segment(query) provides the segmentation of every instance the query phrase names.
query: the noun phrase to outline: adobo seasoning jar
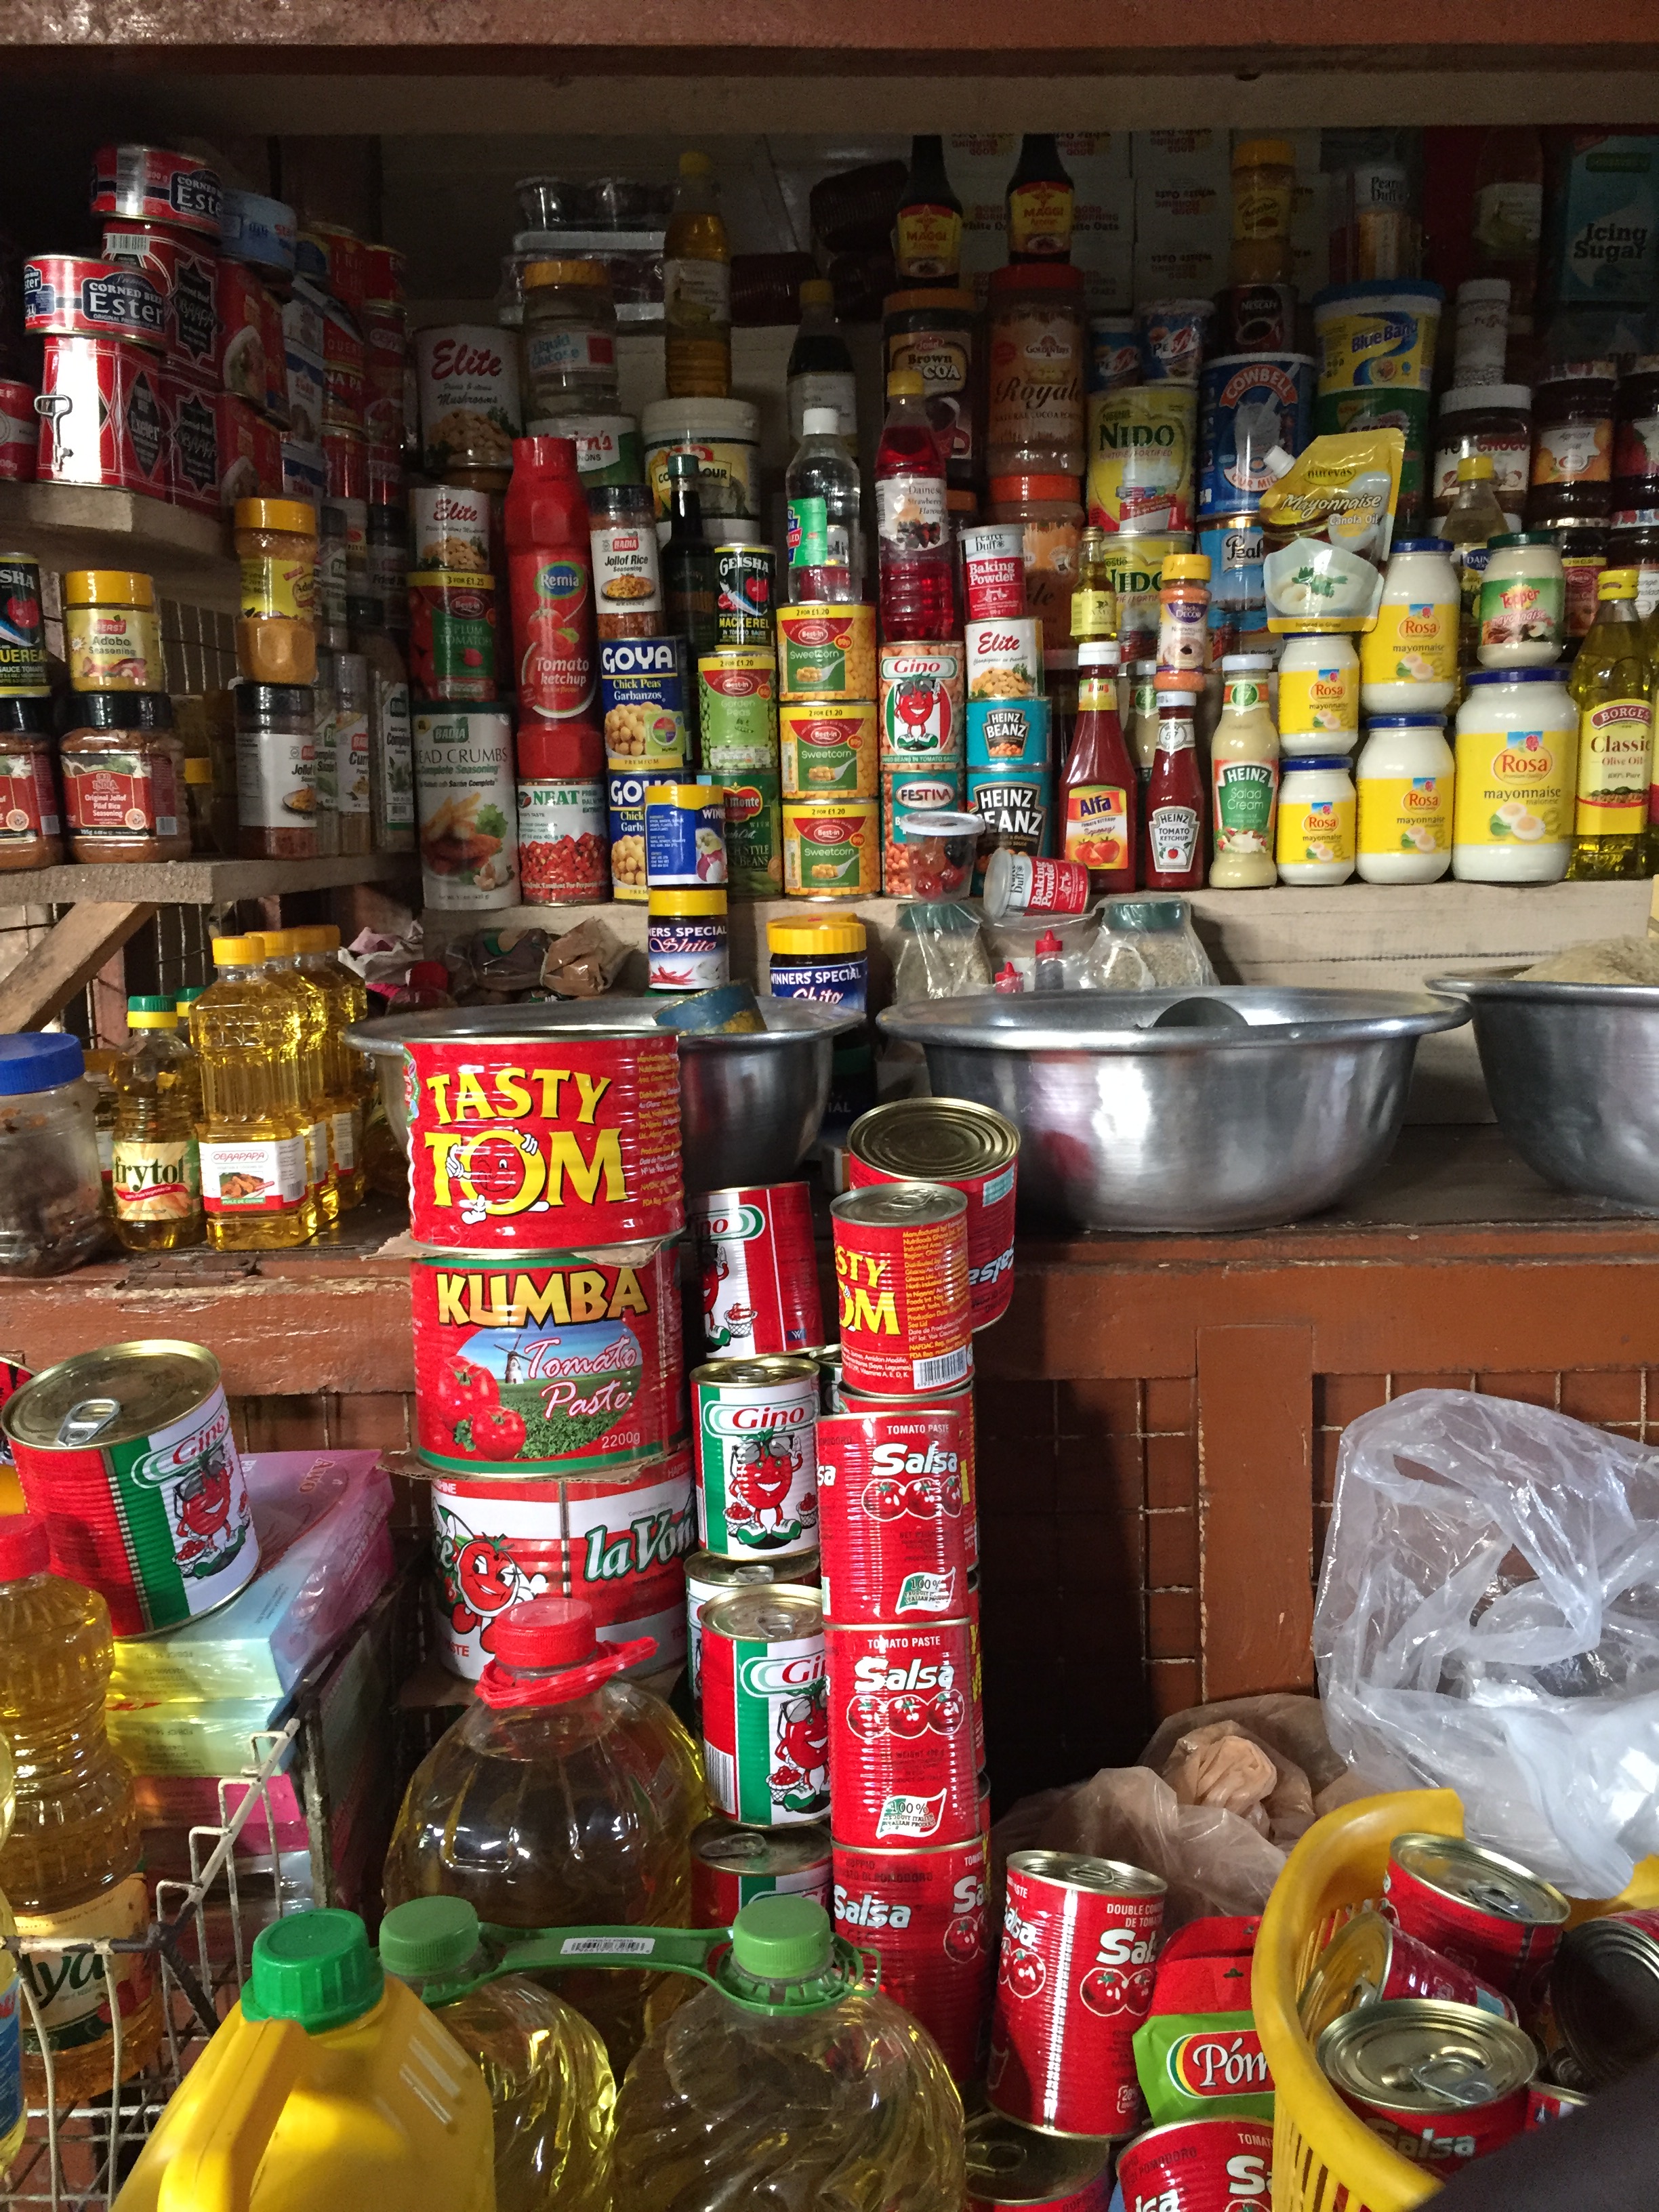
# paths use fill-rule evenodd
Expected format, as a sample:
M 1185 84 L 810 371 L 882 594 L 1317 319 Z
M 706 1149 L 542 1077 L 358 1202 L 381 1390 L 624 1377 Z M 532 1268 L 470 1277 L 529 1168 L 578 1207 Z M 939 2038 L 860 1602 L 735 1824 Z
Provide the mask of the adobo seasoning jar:
M 311 684 L 317 676 L 315 614 L 319 546 L 316 511 L 307 501 L 264 498 L 237 501 L 234 509 L 234 544 L 241 570 L 240 615 L 235 632 L 240 674 L 252 682 L 271 684 Z
M 161 692 L 167 684 L 152 580 L 147 574 L 118 570 L 70 571 L 62 579 L 65 651 L 71 685 L 77 691 Z
M 64 857 L 52 741 L 49 733 L 48 702 L 44 699 L 0 696 L 0 872 L 12 872 L 60 864 Z
M 67 821 L 74 858 L 84 864 L 188 859 L 191 849 L 185 793 L 184 744 L 174 729 L 171 701 L 165 692 L 109 691 L 72 695 L 68 709 L 73 725 L 63 733 L 59 749 Z

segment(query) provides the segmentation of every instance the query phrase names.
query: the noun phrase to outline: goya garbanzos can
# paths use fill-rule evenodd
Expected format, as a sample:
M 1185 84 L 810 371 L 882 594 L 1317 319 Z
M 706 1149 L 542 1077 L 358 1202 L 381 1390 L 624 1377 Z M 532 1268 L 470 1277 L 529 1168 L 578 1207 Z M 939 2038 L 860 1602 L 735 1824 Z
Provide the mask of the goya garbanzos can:
M 705 1608 L 702 1620 L 702 1721 L 708 1792 L 719 1809 L 749 1824 L 774 1827 L 818 1821 L 830 1807 L 823 1616 L 814 1595 L 775 1589 L 751 1591 Z
M 1443 2179 L 1525 2130 L 1528 2087 L 1538 2064 L 1537 2049 L 1522 2027 L 1500 2017 L 1457 2003 L 1409 1999 L 1373 2002 L 1340 2016 L 1322 2033 L 1316 2050 L 1320 2068 L 1340 2096 L 1386 2144 L 1415 2164 Z
M 799 1356 L 715 1359 L 692 1371 L 701 1533 L 706 1548 L 717 1554 L 738 1558 L 813 1552 L 817 1548 L 816 1432 L 819 1379 L 815 1361 Z
M 416 1449 L 428 1466 L 457 1474 L 584 1474 L 661 1458 L 680 1419 L 684 1388 L 676 1243 L 668 1241 L 548 1255 L 503 1255 L 491 1252 L 424 1253 L 410 1263 Z
M 826 1342 L 813 1237 L 810 1191 L 803 1182 L 768 1186 L 727 1188 L 698 1194 L 690 1209 L 702 1267 L 704 1344 L 709 1354 L 729 1356 L 790 1354 L 817 1349 Z
M 1012 1297 L 1015 1237 L 1016 1175 L 1020 1133 L 994 1109 L 963 1100 L 932 1097 L 896 1100 L 873 1109 L 854 1123 L 848 1139 L 850 1188 L 909 1181 L 943 1183 L 963 1192 L 968 1202 L 967 1227 L 970 1310 L 973 1329 L 982 1328 L 1003 1316 Z
M 833 1200 L 831 1210 L 845 1389 L 882 1396 L 905 1396 L 946 1389 L 966 1379 L 973 1367 L 966 1200 L 960 1191 L 933 1182 L 899 1182 L 851 1191 Z
M 740 1908 L 756 1896 L 769 1894 L 804 1894 L 827 1906 L 830 1886 L 831 1848 L 828 1830 L 815 1824 L 781 1830 L 744 1825 L 716 1813 L 693 1831 L 689 1844 L 691 1865 L 691 1925 L 700 1928 L 731 1927 Z
M 779 1586 L 816 1592 L 821 1566 L 817 1553 L 762 1558 L 729 1559 L 700 1549 L 685 1562 L 685 1592 L 687 1674 L 692 1712 L 700 1712 L 702 1627 L 704 1609 L 748 1589 Z
M 230 1601 L 252 1579 L 259 1563 L 259 1547 L 216 1357 L 206 1347 L 159 1338 L 121 1343 L 75 1356 L 40 1372 L 8 1399 L 0 1415 L 28 1508 L 47 1522 L 54 1570 L 104 1596 L 116 1636 L 140 1635 L 186 1623 Z
M 546 1253 L 674 1235 L 684 1224 L 677 1042 L 671 1034 L 592 1028 L 486 1039 L 416 1040 L 405 1044 L 412 1235 L 416 1243 L 446 1250 L 495 1249 Z

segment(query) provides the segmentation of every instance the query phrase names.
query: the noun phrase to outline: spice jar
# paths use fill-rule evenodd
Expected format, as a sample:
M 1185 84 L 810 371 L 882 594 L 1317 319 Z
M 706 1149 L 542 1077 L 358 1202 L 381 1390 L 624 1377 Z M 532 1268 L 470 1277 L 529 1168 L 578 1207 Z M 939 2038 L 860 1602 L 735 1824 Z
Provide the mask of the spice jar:
M 348 600 L 352 649 L 363 656 L 368 673 L 371 824 L 370 850 L 381 854 L 413 852 L 415 846 L 415 801 L 410 695 L 405 666 L 377 601 L 372 598 Z
M 74 725 L 61 737 L 60 753 L 66 817 L 74 858 L 84 863 L 181 860 L 191 852 L 184 782 L 184 746 L 174 728 L 171 702 L 166 693 L 114 691 L 77 695 L 70 702 Z
M 69 571 L 62 579 L 65 651 L 71 685 L 77 691 L 161 692 L 167 687 L 151 577 L 134 571 Z
M 601 639 L 653 637 L 664 632 L 664 610 L 658 544 L 650 491 L 643 483 L 629 485 L 596 485 L 586 490 L 597 635 Z M 766 617 L 769 641 L 770 616 Z
M 1066 650 L 1071 644 L 1072 596 L 1077 576 L 1079 550 L 1085 520 L 1076 478 L 1059 474 L 1013 474 L 992 479 L 988 520 L 992 524 L 1018 524 L 1023 533 L 1024 612 L 1042 622 L 1045 652 Z
M 1612 362 L 1600 360 L 1571 365 L 1539 384 L 1534 397 L 1535 437 L 1527 516 L 1528 528 L 1557 525 L 1577 519 L 1604 518 L 1610 510 L 1615 379 Z
M 548 259 L 531 262 L 523 270 L 523 340 L 530 413 L 542 417 L 605 410 L 617 404 L 617 314 L 605 264 L 592 259 Z
M 235 686 L 240 855 L 246 858 L 309 859 L 317 857 L 317 774 L 313 693 L 308 685 L 244 683 Z
M 0 696 L 0 872 L 12 872 L 60 864 L 64 857 L 52 740 L 48 730 L 46 700 Z
M 349 555 L 347 526 L 347 501 L 325 498 L 319 510 L 319 563 L 313 617 L 319 645 L 337 648 L 344 645 L 348 589 Z
M 352 651 L 334 654 L 334 706 L 332 732 L 339 852 L 343 854 L 363 854 L 372 851 L 370 738 L 370 675 L 368 659 L 362 653 Z
M 1613 454 L 1611 503 L 1614 512 L 1659 507 L 1659 356 L 1644 356 L 1637 357 L 1618 386 Z
M 317 641 L 314 624 L 319 561 L 319 538 L 315 509 L 307 501 L 264 498 L 237 501 L 234 509 L 234 544 L 241 570 L 240 614 L 236 633 L 239 666 L 245 678 L 267 686 L 308 684 L 315 679 Z
M 992 479 L 1026 471 L 1080 477 L 1085 464 L 1084 375 L 1085 351 L 1083 272 L 1063 263 L 1012 264 L 991 274 L 988 301 L 987 471 Z
M 94 1123 L 96 1092 L 85 1076 L 85 1060 L 80 1042 L 70 1035 L 32 1033 L 0 1036 L 0 1276 L 35 1277 L 61 1273 L 82 1263 L 103 1246 L 107 1234 Z

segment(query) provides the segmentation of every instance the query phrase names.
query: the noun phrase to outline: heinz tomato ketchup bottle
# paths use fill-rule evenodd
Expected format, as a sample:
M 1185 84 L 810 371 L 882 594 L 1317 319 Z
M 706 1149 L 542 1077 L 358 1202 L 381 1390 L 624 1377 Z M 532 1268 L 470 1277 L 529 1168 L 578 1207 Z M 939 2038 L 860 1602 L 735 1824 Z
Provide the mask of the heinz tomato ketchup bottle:
M 519 698 L 518 766 L 522 776 L 593 777 L 604 772 L 587 505 L 576 468 L 575 442 L 567 437 L 536 436 L 514 441 L 514 471 L 505 504 L 505 530 Z

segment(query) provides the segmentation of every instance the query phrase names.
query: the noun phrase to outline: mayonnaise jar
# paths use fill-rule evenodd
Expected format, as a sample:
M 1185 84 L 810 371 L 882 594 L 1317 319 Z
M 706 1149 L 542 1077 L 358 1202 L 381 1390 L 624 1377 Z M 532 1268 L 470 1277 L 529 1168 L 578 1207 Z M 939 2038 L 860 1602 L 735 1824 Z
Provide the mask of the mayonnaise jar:
M 1356 796 L 1350 761 L 1345 754 L 1297 757 L 1285 762 L 1279 793 L 1275 856 L 1280 882 L 1290 884 L 1334 885 L 1346 882 L 1354 873 Z
M 1363 881 L 1381 884 L 1431 883 L 1445 875 L 1451 863 L 1455 761 L 1440 715 L 1406 714 L 1376 717 L 1371 722 L 1355 769 L 1358 799 L 1357 872 Z
M 1281 750 L 1285 756 L 1328 754 L 1351 748 L 1358 738 L 1360 668 L 1352 635 L 1340 633 L 1291 635 L 1285 643 L 1278 668 L 1277 710 Z
M 1360 639 L 1361 702 L 1368 715 L 1413 715 L 1449 707 L 1455 695 L 1460 616 L 1460 587 L 1449 541 L 1436 538 L 1407 539 L 1395 545 L 1386 569 L 1382 601 L 1375 628 Z
M 1570 859 L 1575 811 L 1577 711 L 1558 668 L 1480 670 L 1467 678 L 1468 693 L 1457 715 L 1452 872 L 1457 880 L 1503 883 L 1554 882 L 1563 879 Z

